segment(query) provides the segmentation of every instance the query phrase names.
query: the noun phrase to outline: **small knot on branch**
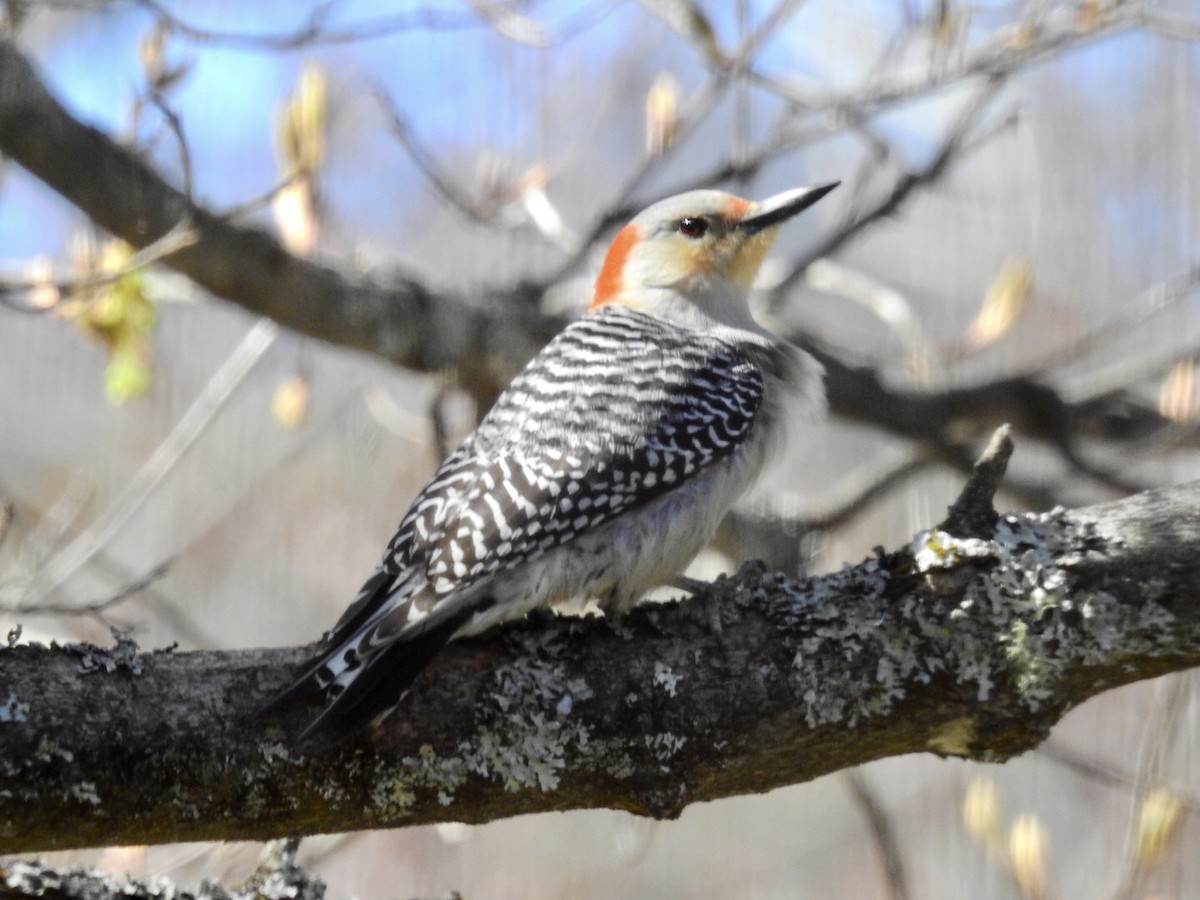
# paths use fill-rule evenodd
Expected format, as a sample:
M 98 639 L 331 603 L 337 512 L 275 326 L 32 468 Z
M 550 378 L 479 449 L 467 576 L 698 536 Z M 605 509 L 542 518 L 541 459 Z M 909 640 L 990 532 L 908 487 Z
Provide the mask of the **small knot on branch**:
M 957 537 L 986 539 L 991 537 L 999 518 L 993 504 L 995 494 L 1005 473 L 1014 448 L 1010 435 L 1010 426 L 1005 424 L 997 428 L 980 458 L 975 463 L 971 474 L 955 502 L 949 508 L 947 518 L 937 527 L 947 533 Z

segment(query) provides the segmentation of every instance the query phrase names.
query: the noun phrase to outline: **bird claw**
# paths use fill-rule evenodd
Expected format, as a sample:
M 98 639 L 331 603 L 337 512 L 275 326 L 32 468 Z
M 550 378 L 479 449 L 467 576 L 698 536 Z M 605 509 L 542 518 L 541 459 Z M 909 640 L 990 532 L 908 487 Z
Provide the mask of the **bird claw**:
M 710 634 L 720 638 L 723 633 L 723 627 L 721 621 L 721 611 L 719 601 L 711 589 L 711 583 L 681 575 L 672 580 L 672 587 L 687 591 L 702 605 L 704 615 L 703 622 Z
M 711 583 L 696 579 L 682 575 L 677 575 L 672 579 L 671 584 L 675 588 L 686 591 L 694 596 L 707 593 Z

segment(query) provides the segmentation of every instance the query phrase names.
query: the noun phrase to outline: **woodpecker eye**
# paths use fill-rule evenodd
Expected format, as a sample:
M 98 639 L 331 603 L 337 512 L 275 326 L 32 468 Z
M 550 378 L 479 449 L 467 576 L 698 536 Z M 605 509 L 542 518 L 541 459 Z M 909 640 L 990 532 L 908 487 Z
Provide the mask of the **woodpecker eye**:
M 709 229 L 710 225 L 707 219 L 700 217 L 685 217 L 678 222 L 678 229 L 685 237 L 696 239 L 703 237 Z

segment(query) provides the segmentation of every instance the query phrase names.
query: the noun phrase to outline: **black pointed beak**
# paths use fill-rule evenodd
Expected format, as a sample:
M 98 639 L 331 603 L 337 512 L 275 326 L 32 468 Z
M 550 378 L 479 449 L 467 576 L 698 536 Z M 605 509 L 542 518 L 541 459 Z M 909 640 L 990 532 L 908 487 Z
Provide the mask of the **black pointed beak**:
M 804 210 L 819 200 L 839 185 L 840 180 L 827 184 L 790 190 L 770 197 L 756 204 L 748 215 L 740 221 L 738 227 L 753 234 L 779 224 Z

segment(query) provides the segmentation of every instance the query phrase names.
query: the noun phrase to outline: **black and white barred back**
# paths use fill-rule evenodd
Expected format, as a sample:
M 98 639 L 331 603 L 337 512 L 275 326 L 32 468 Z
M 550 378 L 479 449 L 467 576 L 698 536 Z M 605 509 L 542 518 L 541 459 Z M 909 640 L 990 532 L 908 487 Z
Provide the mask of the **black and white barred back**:
M 324 691 L 330 704 L 309 731 L 365 722 L 394 706 L 423 667 L 480 612 L 507 599 L 489 594 L 488 587 L 504 572 L 530 563 L 619 516 L 654 500 L 732 453 L 746 437 L 765 398 L 763 376 L 747 350 L 726 339 L 622 306 L 607 306 L 568 325 L 516 378 L 474 432 L 446 460 L 406 513 L 382 560 L 300 679 L 279 700 L 314 689 Z M 560 595 L 537 598 L 544 603 L 568 599 Z M 577 593 L 589 585 L 569 585 Z

